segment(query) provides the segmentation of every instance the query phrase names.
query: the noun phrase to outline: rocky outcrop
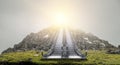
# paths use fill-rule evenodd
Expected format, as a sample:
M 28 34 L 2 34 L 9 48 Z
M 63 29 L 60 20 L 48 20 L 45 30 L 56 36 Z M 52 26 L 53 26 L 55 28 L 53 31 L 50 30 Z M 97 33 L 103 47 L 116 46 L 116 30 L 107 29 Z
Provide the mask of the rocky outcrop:
M 118 49 L 120 50 L 120 45 L 118 45 Z
M 19 51 L 34 50 L 41 50 L 48 51 L 51 47 L 53 43 L 57 43 L 56 42 L 57 35 L 59 31 L 58 30 L 60 29 L 53 27 L 48 28 L 44 29 L 37 33 L 31 33 L 24 38 L 19 44 L 15 44 L 13 48 L 9 48 L 4 51 L 3 52 L 3 53 L 14 52 Z M 82 31 L 79 30 L 69 29 L 69 33 L 70 32 L 74 43 L 77 44 L 78 48 L 82 50 L 82 49 L 86 49 L 90 50 L 89 49 L 93 50 L 97 50 L 106 49 L 116 48 L 116 47 L 112 45 L 107 41 L 101 39 L 96 36 L 94 36 L 94 35 L 90 33 L 86 33 Z
M 79 30 L 75 30 L 71 29 L 70 31 L 74 41 L 77 45 L 79 49 L 84 50 L 82 49 L 95 50 L 105 50 L 112 49 L 116 49 L 116 47 L 111 44 L 107 41 L 99 38 L 98 37 L 93 35 L 94 34 L 89 33 L 85 33 L 85 32 Z
M 50 49 L 51 45 L 55 42 L 55 38 L 54 40 L 55 35 L 57 35 L 57 29 L 55 28 L 46 28 L 48 29 L 44 29 L 37 33 L 31 33 L 24 38 L 19 44 L 15 44 L 13 48 L 9 48 L 2 52 L 3 53 L 13 52 L 20 51 L 33 50 L 43 50 L 48 51 L 46 50 Z

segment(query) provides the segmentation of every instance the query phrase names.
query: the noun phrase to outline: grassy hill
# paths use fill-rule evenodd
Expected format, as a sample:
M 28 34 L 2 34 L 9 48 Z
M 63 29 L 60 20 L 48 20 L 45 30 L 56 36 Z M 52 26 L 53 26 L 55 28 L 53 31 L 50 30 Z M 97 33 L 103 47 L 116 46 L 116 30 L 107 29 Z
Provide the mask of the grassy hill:
M 33 50 L 31 51 L 19 52 L 7 53 L 0 55 L 0 64 L 4 64 L 7 63 L 12 65 L 17 64 L 21 63 L 19 62 L 25 62 L 23 63 L 28 62 L 31 64 L 37 64 L 35 65 L 45 64 L 102 64 L 100 65 L 107 64 L 120 64 L 120 54 L 107 54 L 103 51 L 91 51 L 93 50 L 88 51 L 88 53 L 87 60 L 76 60 L 78 61 L 74 60 L 43 60 L 41 59 L 42 57 L 40 52 L 34 51 Z

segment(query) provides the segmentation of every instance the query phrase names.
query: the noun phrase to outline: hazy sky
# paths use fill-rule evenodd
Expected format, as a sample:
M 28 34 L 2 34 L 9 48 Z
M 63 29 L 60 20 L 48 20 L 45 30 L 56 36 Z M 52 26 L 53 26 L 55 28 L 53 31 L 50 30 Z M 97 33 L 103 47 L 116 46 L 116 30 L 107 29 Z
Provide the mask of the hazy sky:
M 94 34 L 102 39 L 109 41 L 111 44 L 116 45 L 116 46 L 120 44 L 120 22 L 120 0 L 0 0 L 0 52 L 9 47 L 13 47 L 14 44 L 18 44 L 26 35 L 32 32 L 37 32 L 42 29 L 51 25 L 54 18 L 54 16 L 53 14 L 60 12 L 64 13 L 69 20 L 70 21 L 75 24 L 81 29 L 87 32 L 90 32 Z

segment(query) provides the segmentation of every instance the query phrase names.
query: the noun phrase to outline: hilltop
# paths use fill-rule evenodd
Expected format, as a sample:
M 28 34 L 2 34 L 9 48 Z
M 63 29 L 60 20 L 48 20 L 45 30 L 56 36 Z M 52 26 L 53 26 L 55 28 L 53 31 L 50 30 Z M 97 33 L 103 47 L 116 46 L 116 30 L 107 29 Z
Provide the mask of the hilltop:
M 9 48 L 3 51 L 2 53 L 7 53 L 12 52 L 23 51 L 36 50 L 40 51 L 42 50 L 47 51 L 51 48 L 52 44 L 56 42 L 56 36 L 59 32 L 59 28 L 55 27 L 50 27 L 45 29 L 44 29 L 40 31 L 37 33 L 31 33 L 26 36 L 20 43 L 16 44 L 15 44 L 13 48 Z M 86 33 L 83 31 L 75 29 L 70 28 L 69 31 L 71 33 L 72 37 L 75 41 L 74 43 L 76 43 L 79 49 L 82 50 L 86 49 L 91 50 L 103 50 L 113 49 L 117 48 L 108 42 L 108 41 L 101 39 L 93 34 L 91 33 Z

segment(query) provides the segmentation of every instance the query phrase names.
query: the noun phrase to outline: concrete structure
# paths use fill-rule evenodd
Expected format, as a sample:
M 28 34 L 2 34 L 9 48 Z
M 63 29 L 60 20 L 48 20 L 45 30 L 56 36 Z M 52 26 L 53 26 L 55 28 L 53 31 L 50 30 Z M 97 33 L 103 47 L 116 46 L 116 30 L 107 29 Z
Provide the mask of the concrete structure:
M 57 38 L 56 43 L 53 44 L 51 48 L 48 52 L 48 53 L 43 56 L 43 59 L 86 59 L 86 57 L 81 53 L 79 51 L 75 43 L 73 43 L 73 40 L 69 31 L 67 30 L 69 29 L 61 29 L 59 33 Z

